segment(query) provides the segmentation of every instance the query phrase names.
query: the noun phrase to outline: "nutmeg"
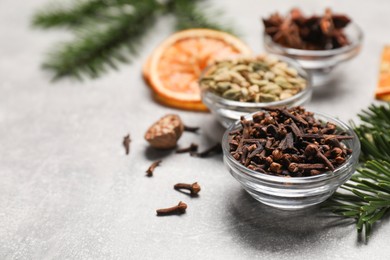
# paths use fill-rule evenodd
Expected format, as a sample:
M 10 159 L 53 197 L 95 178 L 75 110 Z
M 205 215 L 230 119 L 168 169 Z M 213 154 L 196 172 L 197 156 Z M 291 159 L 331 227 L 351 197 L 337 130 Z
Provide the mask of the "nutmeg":
M 149 128 L 145 134 L 145 140 L 149 142 L 152 147 L 160 149 L 170 149 L 175 147 L 179 138 L 180 138 L 184 130 L 184 126 L 179 116 L 174 114 L 170 114 L 163 117 L 156 122 Z

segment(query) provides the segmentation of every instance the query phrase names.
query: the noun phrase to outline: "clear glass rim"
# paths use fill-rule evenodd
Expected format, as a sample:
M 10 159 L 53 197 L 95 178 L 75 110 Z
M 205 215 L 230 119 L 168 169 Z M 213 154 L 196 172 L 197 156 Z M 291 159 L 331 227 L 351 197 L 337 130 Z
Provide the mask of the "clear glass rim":
M 240 124 L 240 120 L 238 120 L 233 124 L 231 124 L 224 134 L 222 140 L 222 146 L 225 159 L 226 158 L 239 170 L 239 174 L 245 174 L 255 179 L 262 181 L 284 184 L 287 182 L 292 183 L 309 183 L 323 181 L 339 176 L 339 174 L 346 171 L 349 167 L 353 166 L 354 162 L 359 159 L 360 151 L 360 142 L 358 137 L 351 127 L 345 123 L 326 114 L 314 112 L 314 115 L 333 121 L 340 127 L 349 135 L 353 136 L 352 143 L 350 149 L 352 149 L 352 153 L 347 159 L 344 164 L 338 167 L 333 171 L 329 171 L 322 173 L 318 175 L 305 177 L 291 177 L 277 176 L 269 175 L 257 172 L 246 167 L 238 162 L 230 153 L 230 148 L 228 142 L 229 133 L 234 129 Z M 245 118 L 248 120 L 252 120 L 252 114 L 258 113 L 257 112 L 246 114 Z
M 282 61 L 287 63 L 290 66 L 297 70 L 299 75 L 306 80 L 307 83 L 306 88 L 289 98 L 282 100 L 270 102 L 245 102 L 237 101 L 226 99 L 218 95 L 211 92 L 207 89 L 201 88 L 201 95 L 202 99 L 207 98 L 205 97 L 210 97 L 213 101 L 226 106 L 230 106 L 248 108 L 259 108 L 268 106 L 279 107 L 285 106 L 289 104 L 294 101 L 299 100 L 303 97 L 312 92 L 313 87 L 311 78 L 310 74 L 305 71 L 299 64 L 299 63 L 292 59 L 287 57 L 275 54 L 264 54 L 264 55 L 277 58 Z M 200 82 L 207 72 L 213 65 L 206 67 L 203 71 L 199 80 L 199 86 L 201 86 Z M 255 58 L 256 56 L 252 57 Z
M 348 26 L 356 30 L 358 35 L 357 40 L 346 46 L 340 48 L 329 50 L 307 50 L 297 49 L 285 47 L 279 44 L 274 42 L 269 35 L 263 32 L 263 38 L 265 45 L 270 47 L 268 48 L 277 49 L 280 54 L 285 54 L 295 56 L 313 56 L 318 57 L 329 56 L 333 56 L 349 52 L 356 48 L 360 46 L 363 40 L 364 36 L 362 29 L 354 22 L 351 22 Z

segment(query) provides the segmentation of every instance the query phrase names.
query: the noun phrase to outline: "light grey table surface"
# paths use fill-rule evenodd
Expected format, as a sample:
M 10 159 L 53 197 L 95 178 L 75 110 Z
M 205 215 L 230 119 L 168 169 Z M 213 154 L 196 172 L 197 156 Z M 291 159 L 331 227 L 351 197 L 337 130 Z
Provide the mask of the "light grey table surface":
M 286 259 L 390 259 L 390 225 L 386 220 L 373 235 L 367 246 L 359 242 L 353 225 L 340 225 L 332 219 L 325 218 L 315 209 L 302 215 L 271 210 L 252 199 L 229 174 L 223 165 L 221 156 L 205 159 L 192 158 L 186 154 L 156 153 L 148 147 L 142 136 L 149 125 L 166 113 L 178 113 L 188 125 L 201 126 L 201 134 L 185 133 L 179 144 L 184 146 L 197 141 L 203 148 L 218 140 L 223 130 L 209 114 L 186 112 L 163 107 L 154 102 L 141 77 L 141 66 L 146 57 L 159 42 L 171 33 L 172 21 L 169 17 L 163 20 L 149 33 L 139 56 L 132 65 L 122 66 L 120 72 L 113 72 L 98 80 L 79 83 L 66 80 L 53 84 L 49 82 L 49 76 L 40 70 L 39 65 L 52 43 L 69 38 L 67 34 L 58 31 L 46 32 L 30 29 L 29 24 L 30 15 L 48 1 L 44 0 L 24 1 L 0 0 L 0 259 Z M 347 0 L 341 1 L 278 1 L 252 0 L 230 1 L 217 0 L 212 3 L 226 10 L 226 16 L 241 32 L 242 37 L 257 53 L 262 51 L 260 18 L 276 10 L 286 11 L 292 6 L 301 6 L 310 11 L 330 6 L 338 11 L 348 13 L 365 31 L 364 49 L 358 57 L 341 68 L 336 80 L 329 86 L 316 90 L 308 108 L 336 116 L 344 120 L 356 119 L 356 114 L 372 102 L 377 76 L 379 59 L 382 46 L 390 41 L 390 2 L 386 0 L 368 1 Z M 189 207 L 186 215 L 160 218 L 155 216 L 155 209 L 174 204 L 181 200 L 185 201 Z M 198 181 L 202 185 L 201 197 L 192 199 L 171 189 L 174 183 Z M 144 173 L 151 161 L 163 157 L 162 166 L 157 169 L 153 178 L 146 178 Z M 123 136 L 129 131 L 132 139 L 130 156 L 125 156 L 121 144 Z

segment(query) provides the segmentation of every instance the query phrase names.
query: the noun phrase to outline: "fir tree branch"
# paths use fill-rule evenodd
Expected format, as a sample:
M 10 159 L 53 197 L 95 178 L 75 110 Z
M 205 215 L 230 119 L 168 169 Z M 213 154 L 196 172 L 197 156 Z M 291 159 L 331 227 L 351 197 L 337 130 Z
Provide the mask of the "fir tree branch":
M 38 12 L 33 16 L 32 23 L 33 26 L 42 28 L 65 27 L 76 27 L 82 24 L 87 19 L 98 16 L 99 12 L 103 9 L 108 7 L 105 1 L 99 0 L 93 0 L 89 1 L 75 1 L 73 6 L 69 7 L 62 5 L 57 4 L 52 4 Z
M 373 160 L 368 162 L 361 168 L 357 170 L 361 175 L 358 177 L 353 178 L 341 187 L 351 192 L 346 194 L 337 192 L 323 205 L 323 208 L 330 210 L 336 214 L 346 218 L 354 218 L 356 221 L 357 231 L 360 233 L 364 232 L 366 242 L 371 234 L 373 224 L 387 216 L 390 209 L 390 163 L 386 161 Z
M 355 173 L 350 180 L 341 187 L 347 193 L 341 193 L 337 192 L 322 206 L 330 211 L 345 218 L 351 218 L 355 219 L 358 233 L 364 233 L 366 242 L 367 242 L 375 223 L 385 217 L 388 217 L 390 209 L 390 103 L 381 106 L 371 105 L 368 110 L 364 110 L 358 115 L 362 122 L 360 126 L 354 128 L 361 142 L 362 150 L 361 160 L 365 162 L 362 167 L 358 169 L 358 173 Z
M 359 114 L 359 118 L 366 124 L 371 127 L 380 127 L 384 129 L 389 129 L 390 127 L 390 103 L 386 103 L 380 106 L 376 105 L 372 105 L 368 108 L 368 112 L 367 110 L 363 110 L 361 114 Z
M 43 68 L 52 71 L 55 79 L 71 76 L 80 80 L 85 76 L 92 78 L 98 77 L 110 68 L 116 69 L 119 63 L 130 62 L 133 56 L 137 54 L 137 50 L 144 35 L 152 26 L 157 17 L 167 13 L 173 14 L 177 19 L 177 29 L 200 27 L 230 31 L 227 27 L 223 27 L 209 18 L 196 4 L 199 0 L 170 0 L 164 1 L 150 0 L 75 0 L 69 5 L 52 5 L 38 12 L 32 19 L 32 25 L 43 29 L 60 27 L 70 29 L 75 35 L 75 39 L 70 42 L 61 44 L 54 49 L 43 64 Z
M 79 31 L 78 39 L 62 45 L 50 54 L 48 59 L 43 65 L 44 68 L 54 72 L 54 79 L 58 79 L 67 76 L 81 79 L 84 74 L 94 79 L 108 70 L 108 68 L 117 68 L 118 63 L 129 62 L 129 58 L 137 54 L 137 48 L 140 41 L 146 30 L 151 27 L 155 19 L 158 3 L 153 0 L 138 1 L 135 12 L 130 14 L 124 13 L 113 18 L 102 28 L 95 26 L 91 29 L 87 28 Z
M 363 110 L 361 114 L 358 115 L 363 122 L 360 126 L 355 128 L 360 140 L 362 148 L 362 160 L 376 159 L 387 160 L 390 158 L 390 103 L 387 104 L 379 106 L 375 105 L 371 105 L 367 110 Z
M 231 33 L 235 33 L 231 25 L 221 24 L 215 20 L 220 20 L 222 13 L 221 11 L 213 9 L 212 7 L 206 4 L 200 3 L 204 5 L 201 6 L 194 1 L 182 0 L 175 0 L 173 6 L 170 11 L 175 14 L 176 18 L 176 29 L 180 30 L 192 28 L 206 28 L 220 30 Z M 213 17 L 214 19 L 210 18 Z
M 123 9 L 135 6 L 142 1 L 136 0 L 73 0 L 72 4 L 64 5 L 66 4 L 53 3 L 35 14 L 32 19 L 32 25 L 38 28 L 46 29 L 48 28 L 63 27 L 73 29 L 84 25 L 89 22 L 97 23 L 107 21 L 110 17 L 109 13 L 115 9 Z M 153 1 L 152 5 L 157 6 L 156 1 Z

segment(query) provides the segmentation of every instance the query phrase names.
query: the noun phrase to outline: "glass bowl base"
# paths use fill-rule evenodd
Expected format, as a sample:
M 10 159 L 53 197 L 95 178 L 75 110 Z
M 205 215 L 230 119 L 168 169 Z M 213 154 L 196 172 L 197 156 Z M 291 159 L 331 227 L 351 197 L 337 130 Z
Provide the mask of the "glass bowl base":
M 333 76 L 330 72 L 332 72 L 333 68 L 324 68 L 322 69 L 309 69 L 307 70 L 309 75 L 311 76 L 312 84 L 314 87 L 323 86 L 327 85 L 333 79 L 332 75 Z
M 303 209 L 314 206 L 323 202 L 331 196 L 335 192 L 332 191 L 319 195 L 311 197 L 304 197 L 300 198 L 294 197 L 290 198 L 286 198 L 270 196 L 266 194 L 259 194 L 256 192 L 246 190 L 253 198 L 265 205 L 278 209 L 291 211 L 296 210 Z

